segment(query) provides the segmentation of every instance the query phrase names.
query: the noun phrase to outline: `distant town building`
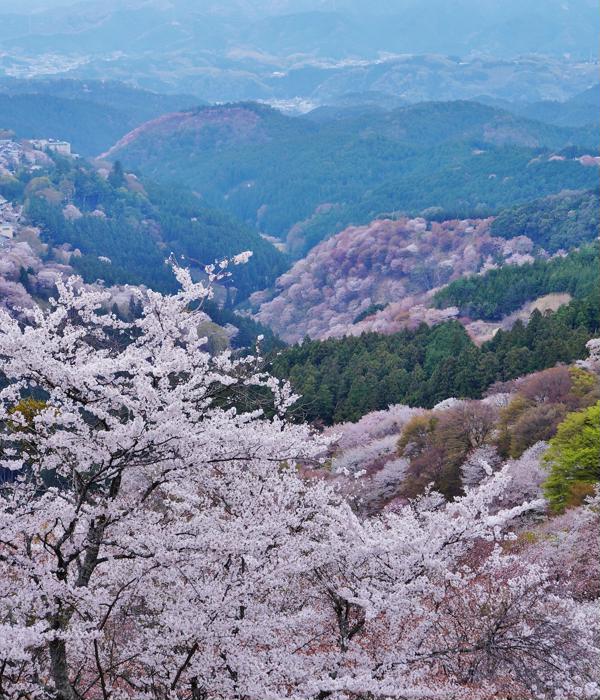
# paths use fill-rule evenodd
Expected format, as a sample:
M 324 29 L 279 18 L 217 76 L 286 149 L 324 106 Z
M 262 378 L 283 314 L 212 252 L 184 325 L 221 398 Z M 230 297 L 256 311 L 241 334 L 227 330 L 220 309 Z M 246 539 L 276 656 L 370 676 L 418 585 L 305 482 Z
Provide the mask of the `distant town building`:
M 0 139 L 0 168 L 1 168 L 11 174 L 23 161 L 24 152 L 21 145 L 9 139 Z
M 30 142 L 33 148 L 43 151 L 50 151 L 60 155 L 69 156 L 71 155 L 71 145 L 69 142 L 55 139 L 32 139 Z

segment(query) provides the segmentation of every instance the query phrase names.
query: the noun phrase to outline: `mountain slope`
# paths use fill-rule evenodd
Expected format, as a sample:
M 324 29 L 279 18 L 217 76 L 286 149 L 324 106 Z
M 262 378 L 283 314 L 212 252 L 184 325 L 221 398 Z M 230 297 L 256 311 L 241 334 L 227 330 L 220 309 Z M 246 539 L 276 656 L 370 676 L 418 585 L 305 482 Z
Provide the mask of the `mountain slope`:
M 600 218 L 598 210 L 598 190 L 588 192 L 568 191 L 504 210 L 493 222 L 492 231 L 494 235 L 505 238 L 521 235 L 527 236 L 536 244 L 552 253 L 562 249 L 569 249 L 598 238 L 600 231 Z
M 70 265 L 89 283 L 101 278 L 108 284 L 142 284 L 163 291 L 173 290 L 177 284 L 165 260 L 174 254 L 201 277 L 205 265 L 250 249 L 254 253 L 247 265 L 235 266 L 235 273 L 225 284 L 228 301 L 243 299 L 256 290 L 270 285 L 288 267 L 284 256 L 270 243 L 228 215 L 206 207 L 190 190 L 157 186 L 149 182 L 143 183 L 116 167 L 110 172 L 92 167 L 85 160 L 62 160 L 32 174 L 25 169 L 17 173 L 18 179 L 0 180 L 0 191 L 17 203 L 23 202 L 25 220 L 41 229 L 41 239 L 57 248 L 65 245 Z
M 478 347 L 473 344 L 463 326 L 454 320 L 431 327 L 424 324 L 413 330 L 404 330 L 392 335 L 365 333 L 356 337 L 332 338 L 321 341 L 305 340 L 278 353 L 272 361 L 275 373 L 290 380 L 295 391 L 303 397 L 297 413 L 300 418 L 327 424 L 350 420 L 354 421 L 371 411 L 384 409 L 395 403 L 431 407 L 450 397 L 477 398 L 494 382 L 513 379 L 528 373 L 586 357 L 586 342 L 597 334 L 600 328 L 597 299 L 595 295 L 577 299 L 553 313 L 543 315 L 537 310 L 526 327 L 521 321 L 508 331 L 500 331 L 489 341 Z
M 350 227 L 321 243 L 276 281 L 276 297 L 262 304 L 256 316 L 261 322 L 273 328 L 285 341 L 296 342 L 307 336 L 317 338 L 359 333 L 361 328 L 352 326 L 363 314 L 369 315 L 395 301 L 403 307 L 396 310 L 396 324 L 389 324 L 385 330 L 389 333 L 406 326 L 416 327 L 425 318 L 428 290 L 468 273 L 477 272 L 491 255 L 504 260 L 512 255 L 513 245 L 502 246 L 504 242 L 489 235 L 490 220 L 428 222 L 422 219 L 377 220 L 361 227 Z M 251 299 L 256 303 L 261 301 L 260 293 Z M 437 314 L 438 318 L 429 320 L 442 320 L 449 315 Z
M 486 329 L 491 333 L 500 326 L 509 327 L 516 319 L 507 316 L 539 297 L 553 293 L 567 293 L 576 297 L 586 296 L 598 287 L 598 252 L 590 246 L 599 236 L 597 192 L 567 192 L 501 211 L 497 218 L 441 221 L 418 219 L 375 220 L 364 226 L 350 227 L 320 243 L 275 282 L 275 289 L 251 296 L 258 320 L 270 326 L 286 340 L 296 342 L 307 336 L 317 339 L 372 331 L 392 333 L 406 327 L 416 327 L 420 322 L 438 323 L 450 317 L 458 317 L 475 334 L 469 322 L 478 319 L 501 321 L 499 325 Z M 574 251 L 563 258 L 563 251 Z M 558 250 L 562 254 L 549 259 Z
M 500 268 L 488 270 L 485 274 L 465 276 L 452 282 L 434 294 L 433 301 L 436 308 L 457 307 L 461 315 L 472 319 L 499 320 L 517 310 L 527 302 L 538 298 L 544 295 L 562 293 L 578 298 L 590 295 L 599 290 L 600 273 L 598 244 L 583 247 L 563 257 L 559 256 L 546 260 L 539 260 L 521 265 L 506 265 Z
M 569 127 L 581 127 L 598 124 L 600 120 L 600 84 L 596 84 L 579 92 L 564 100 L 552 99 L 538 100 L 531 102 L 520 99 L 504 99 L 487 95 L 478 95 L 475 99 L 480 102 L 497 108 L 504 109 L 518 116 L 531 119 L 558 126 Z

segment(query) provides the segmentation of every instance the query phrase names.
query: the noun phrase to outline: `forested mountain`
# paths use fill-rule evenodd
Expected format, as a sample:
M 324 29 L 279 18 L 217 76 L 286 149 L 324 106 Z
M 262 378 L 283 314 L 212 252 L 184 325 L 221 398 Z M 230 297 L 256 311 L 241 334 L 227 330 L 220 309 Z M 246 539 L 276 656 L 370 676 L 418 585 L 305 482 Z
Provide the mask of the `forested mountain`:
M 423 321 L 437 322 L 448 316 L 428 308 L 431 289 L 467 274 L 477 272 L 492 259 L 499 263 L 521 260 L 533 247 L 524 240 L 506 241 L 490 236 L 490 219 L 442 221 L 400 218 L 396 220 L 376 220 L 365 226 L 348 228 L 316 246 L 275 282 L 274 290 L 268 294 L 257 293 L 250 299 L 256 307 L 256 317 L 271 327 L 289 342 L 296 342 L 308 335 L 314 339 L 358 333 L 367 329 L 390 333 L 408 326 L 415 327 Z M 382 310 L 370 328 L 362 320 Z M 385 313 L 386 322 L 380 318 Z
M 525 235 L 537 245 L 553 253 L 560 249 L 568 249 L 593 240 L 598 237 L 600 221 L 598 206 L 599 191 L 589 192 L 567 191 L 522 205 L 505 209 L 493 221 L 491 229 L 494 235 L 505 238 L 511 238 L 517 235 Z
M 494 333 L 495 328 L 468 326 L 473 319 L 501 321 L 506 327 L 517 318 L 503 318 L 518 311 L 522 318 L 528 317 L 523 305 L 547 294 L 564 293 L 580 296 L 587 294 L 597 285 L 599 272 L 596 248 L 588 248 L 564 258 L 546 259 L 559 250 L 568 251 L 596 240 L 599 234 L 597 193 L 570 191 L 501 211 L 496 218 L 437 221 L 425 218 L 388 220 L 378 219 L 364 226 L 352 226 L 320 243 L 277 280 L 273 290 L 252 296 L 257 318 L 270 325 L 287 341 L 297 342 L 307 335 L 314 339 L 372 331 L 392 333 L 406 327 L 413 328 L 421 322 L 435 323 L 458 315 L 477 336 Z M 447 287 L 432 296 L 438 288 L 451 282 Z
M 441 53 L 459 54 L 474 50 L 478 52 L 511 57 L 524 51 L 562 55 L 566 52 L 586 57 L 594 50 L 590 26 L 596 17 L 596 7 L 587 0 L 567 5 L 556 0 L 532 0 L 525 4 L 512 0 L 507 0 L 500 6 L 490 0 L 460 0 L 450 8 L 441 0 L 428 0 L 425 13 L 417 0 L 382 1 L 374 5 L 363 0 L 314 0 L 256 1 L 232 0 L 225 5 L 214 2 L 194 3 L 184 0 L 169 3 L 126 1 L 57 2 L 30 0 L 28 16 L 16 0 L 4 0 L 0 8 L 5 15 L 0 39 L 6 44 L 23 48 L 100 52 L 123 51 L 135 55 L 156 47 L 162 54 L 183 47 L 190 53 L 198 43 L 205 49 L 249 47 L 254 51 L 283 57 L 295 54 L 308 54 L 339 59 L 358 54 L 376 58 L 379 52 L 430 53 L 437 50 Z M 165 24 L 169 31 L 158 31 Z
M 596 84 L 564 101 L 552 100 L 544 100 L 533 102 L 511 101 L 486 97 L 479 98 L 484 103 L 503 108 L 521 116 L 560 126 L 583 126 L 591 124 L 597 124 L 600 120 L 600 84 Z
M 126 115 L 140 123 L 166 112 L 173 111 L 184 107 L 197 106 L 202 103 L 198 98 L 188 94 L 176 94 L 160 93 L 134 87 L 131 84 L 115 80 L 80 79 L 51 77 L 32 79 L 18 79 L 4 76 L 0 80 L 0 92 L 4 94 L 19 95 L 45 95 L 70 100 L 83 100 L 119 110 Z
M 481 94 L 470 95 L 471 100 L 510 112 L 520 117 L 564 127 L 581 127 L 597 124 L 600 120 L 600 84 L 596 84 L 564 100 L 552 99 L 528 101 L 521 95 L 510 99 Z M 307 112 L 305 116 L 316 121 L 323 121 L 345 118 L 363 113 L 389 111 L 408 104 L 409 100 L 393 93 L 377 90 L 367 90 L 346 93 L 327 99 L 325 103 Z
M 600 700 L 600 286 L 598 0 L 0 0 L 0 700 Z
M 202 270 L 204 265 L 251 249 L 253 253 L 250 263 L 237 269 L 229 283 L 231 298 L 242 299 L 255 290 L 269 286 L 286 267 L 284 256 L 270 243 L 226 214 L 208 208 L 190 191 L 142 183 L 134 177 L 125 173 L 118 163 L 111 171 L 94 168 L 83 160 L 56 158 L 56 163 L 42 171 L 21 170 L 13 180 L 0 181 L 0 193 L 24 203 L 24 213 L 30 223 L 41 228 L 42 239 L 56 246 L 67 245 L 78 253 L 70 254 L 70 264 L 89 282 L 100 278 L 107 284 L 144 284 L 158 290 L 173 290 L 177 283 L 164 261 L 172 254 L 187 261 L 193 269 Z
M 417 214 L 434 207 L 438 215 L 448 218 L 486 215 L 502 207 L 565 189 L 591 188 L 596 184 L 595 168 L 587 168 L 570 153 L 568 157 L 552 158 L 554 151 L 574 144 L 574 154 L 596 153 L 593 131 L 566 129 L 525 120 L 487 106 L 465 102 L 421 104 L 378 115 L 371 114 L 319 124 L 306 119 L 286 117 L 264 106 L 243 104 L 204 108 L 191 112 L 159 118 L 130 133 L 107 154 L 163 182 L 183 181 L 201 193 L 209 204 L 231 211 L 235 216 L 269 234 L 287 239 L 292 253 L 299 257 L 320 240 L 351 223 L 364 223 L 385 212 Z
M 358 421 L 339 424 L 325 431 L 336 436 L 330 468 L 334 479 L 351 495 L 358 510 L 371 514 L 393 503 L 405 503 L 431 484 L 448 498 L 455 498 L 485 478 L 486 466 L 495 470 L 503 466 L 511 473 L 511 483 L 503 495 L 505 505 L 519 502 L 523 498 L 534 498 L 544 492 L 554 515 L 580 504 L 598 477 L 597 465 L 593 465 L 594 449 L 586 459 L 583 435 L 587 429 L 600 446 L 600 424 L 596 417 L 600 409 L 598 377 L 588 368 L 564 365 L 527 375 L 517 380 L 497 384 L 480 400 L 447 400 L 426 411 L 397 403 L 385 410 L 368 413 Z M 361 484 L 353 489 L 344 479 L 345 473 Z M 569 462 L 574 458 L 581 462 Z
M 86 156 L 98 155 L 125 134 L 140 124 L 163 113 L 201 104 L 200 99 L 184 95 L 166 95 L 133 88 L 119 82 L 90 80 L 80 81 L 71 79 L 21 80 L 2 78 L 0 82 L 0 128 L 11 129 L 18 138 L 55 138 L 70 141 L 74 151 Z

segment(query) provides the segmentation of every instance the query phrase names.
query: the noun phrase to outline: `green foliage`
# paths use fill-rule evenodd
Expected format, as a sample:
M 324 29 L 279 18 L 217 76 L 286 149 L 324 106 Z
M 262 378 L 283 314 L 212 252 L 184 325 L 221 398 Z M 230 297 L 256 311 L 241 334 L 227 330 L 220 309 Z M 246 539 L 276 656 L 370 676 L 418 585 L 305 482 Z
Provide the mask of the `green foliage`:
M 264 336 L 259 345 L 262 353 L 268 353 L 285 348 L 285 344 L 274 334 L 272 330 L 249 317 L 240 315 L 228 308 L 220 307 L 212 301 L 205 301 L 202 307 L 214 322 L 222 326 L 230 324 L 238 328 L 238 332 L 231 340 L 231 345 L 234 349 L 253 348 L 259 336 Z
M 512 427 L 531 406 L 531 402 L 519 393 L 501 410 L 498 425 L 498 434 L 496 440 L 496 444 L 499 453 L 503 458 L 520 456 L 513 443 L 513 436 Z
M 382 409 L 393 403 L 408 403 L 412 405 L 431 405 L 435 392 L 430 385 L 436 363 L 451 359 L 457 348 L 468 348 L 472 344 L 462 326 L 455 322 L 431 328 L 423 324 L 415 331 L 405 331 L 387 336 L 369 333 L 356 337 L 318 341 L 307 340 L 280 353 L 273 359 L 273 368 L 276 374 L 289 378 L 296 391 L 302 395 L 298 409 L 308 420 L 321 420 L 327 424 L 357 419 L 371 410 Z M 457 377 L 451 377 L 451 393 L 468 393 L 468 387 Z
M 551 196 L 502 211 L 492 223 L 491 230 L 493 235 L 505 238 L 510 238 L 520 235 L 525 235 L 546 250 L 552 253 L 560 249 L 571 249 L 587 242 L 595 240 L 599 234 L 600 216 L 598 206 L 598 191 L 589 192 L 567 192 Z
M 231 285 L 237 289 L 236 302 L 245 299 L 254 291 L 271 286 L 277 277 L 287 269 L 288 264 L 284 255 L 249 227 L 242 224 L 226 213 L 203 206 L 196 195 L 184 188 L 175 188 L 146 183 L 149 198 L 156 210 L 155 217 L 160 227 L 161 236 L 168 249 L 193 265 L 212 263 L 225 257 L 229 257 L 246 250 L 251 250 L 253 254 L 247 264 L 231 268 L 234 274 Z
M 102 178 L 87 162 L 57 158 L 55 167 L 33 177 L 24 170 L 6 192 L 24 197 L 27 220 L 41 228 L 41 238 L 55 247 L 67 243 L 82 253 L 71 257 L 70 264 L 88 283 L 101 279 L 107 284 L 141 284 L 165 292 L 175 291 L 176 281 L 165 259 L 172 253 L 196 274 L 200 274 L 203 266 L 247 250 L 254 251 L 248 264 L 231 267 L 232 276 L 224 281 L 224 309 L 212 301 L 205 308 L 215 323 L 234 325 L 238 330 L 231 343 L 234 348 L 254 346 L 258 335 L 263 335 L 262 349 L 265 353 L 284 345 L 272 332 L 249 318 L 234 313 L 229 307 L 255 291 L 269 286 L 287 267 L 287 260 L 277 249 L 252 230 L 225 214 L 208 208 L 189 190 L 139 182 L 126 176 L 119 163 L 115 163 L 107 179 Z M 66 203 L 75 205 L 83 215 L 66 219 L 62 209 Z M 22 282 L 28 287 L 27 271 L 21 271 Z
M 581 411 L 570 413 L 559 426 L 556 436 L 550 441 L 550 447 L 544 458 L 550 469 L 549 475 L 544 485 L 544 492 L 552 508 L 557 511 L 562 511 L 569 505 L 579 502 L 581 497 L 592 490 L 588 486 L 597 483 L 600 479 L 600 401 L 593 406 Z
M 72 221 L 66 220 L 60 207 L 48 204 L 42 197 L 33 197 L 28 201 L 27 212 L 29 220 L 42 228 L 43 239 L 54 245 L 67 243 L 83 252 L 80 257 L 72 256 L 71 265 L 86 281 L 93 282 L 101 278 L 107 285 L 128 283 L 135 284 L 144 284 L 162 291 L 173 291 L 176 285 L 173 275 L 165 264 L 165 255 L 158 247 L 141 223 L 124 212 L 120 215 L 107 219 L 89 215 Z M 100 256 L 108 258 L 110 262 L 100 260 Z
M 462 325 L 454 320 L 432 327 L 423 324 L 415 330 L 406 330 L 387 336 L 372 333 L 322 341 L 306 340 L 281 352 L 273 358 L 273 370 L 277 375 L 289 378 L 296 392 L 300 394 L 299 415 L 311 421 L 321 421 L 328 424 L 357 419 L 370 411 L 383 409 L 396 402 L 429 408 L 447 397 L 479 398 L 484 390 L 496 381 L 512 379 L 539 370 L 587 356 L 585 344 L 600 328 L 599 310 L 595 296 L 575 301 L 553 313 L 542 314 L 535 311 L 527 325 L 517 322 L 511 331 L 499 331 L 492 340 L 479 347 L 471 341 Z
M 117 188 L 121 187 L 126 184 L 123 167 L 120 161 L 116 160 L 114 164 L 108 177 L 108 181 L 112 188 Z
M 439 418 L 432 413 L 427 413 L 422 415 L 417 415 L 407 422 L 403 429 L 397 444 L 397 451 L 399 456 L 404 457 L 411 457 L 421 452 L 427 447 L 430 437 L 435 431 Z
M 409 459 L 410 464 L 402 488 L 402 495 L 412 497 L 422 492 L 429 483 L 433 483 L 435 489 L 450 499 L 462 493 L 460 468 L 471 451 L 486 444 L 493 432 L 495 420 L 494 409 L 480 402 L 470 401 L 441 412 L 430 412 L 413 417 L 404 427 L 397 445 L 398 454 L 402 457 Z
M 580 367 L 575 366 L 570 368 L 569 371 L 572 387 L 573 395 L 579 398 L 587 396 L 590 392 L 594 390 L 598 383 L 597 377 L 592 373 Z
M 359 313 L 353 320 L 353 324 L 356 324 L 368 317 L 386 308 L 388 304 L 384 304 L 374 303 Z
M 0 180 L 0 196 L 1 196 L 8 200 L 16 201 L 20 201 L 23 195 L 25 184 L 16 178 L 10 177 L 2 177 Z
M 528 301 L 549 293 L 568 292 L 574 297 L 581 298 L 598 291 L 600 284 L 600 264 L 598 243 L 573 252 L 566 256 L 545 260 L 540 260 L 520 266 L 510 265 L 488 271 L 484 275 L 463 277 L 451 283 L 437 292 L 434 297 L 434 303 L 437 308 L 452 306 L 458 306 L 461 314 L 475 319 L 498 320 L 516 310 Z
M 543 314 L 535 309 L 526 325 L 518 320 L 510 331 L 499 330 L 492 339 L 483 345 L 481 349 L 482 355 L 495 366 L 496 379 L 506 380 L 554 366 L 557 362 L 568 363 L 586 356 L 585 343 L 600 331 L 600 312 L 596 295 L 594 294 L 582 299 L 576 299 L 552 313 Z
M 11 431 L 18 432 L 29 432 L 35 430 L 34 420 L 46 407 L 46 402 L 32 397 L 25 397 L 9 409 L 8 414 L 14 416 L 17 420 L 9 421 L 8 426 Z
M 561 365 L 528 376 L 517 384 L 517 392 L 511 402 L 500 411 L 495 441 L 499 454 L 504 458 L 519 458 L 526 449 L 540 441 L 547 441 L 555 435 L 558 426 L 569 411 L 579 410 L 592 405 L 598 400 L 600 384 L 596 375 L 579 367 Z

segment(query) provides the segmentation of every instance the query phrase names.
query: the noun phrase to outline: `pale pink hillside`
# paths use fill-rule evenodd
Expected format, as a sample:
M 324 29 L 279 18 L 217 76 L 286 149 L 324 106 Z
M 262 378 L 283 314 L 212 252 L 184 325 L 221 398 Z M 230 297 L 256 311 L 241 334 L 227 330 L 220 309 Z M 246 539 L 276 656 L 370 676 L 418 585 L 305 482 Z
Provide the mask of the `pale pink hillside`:
M 455 309 L 438 310 L 427 308 L 433 290 L 465 274 L 477 272 L 492 266 L 494 259 L 519 263 L 531 260 L 532 242 L 524 237 L 508 240 L 492 237 L 489 232 L 491 219 L 459 220 L 440 222 L 404 218 L 399 220 L 377 220 L 365 226 L 348 228 L 317 246 L 302 260 L 277 280 L 277 297 L 264 302 L 258 294 L 252 300 L 260 306 L 256 318 L 270 326 L 288 342 L 295 342 L 308 335 L 313 339 L 357 333 L 367 330 L 391 333 L 403 327 L 416 325 L 424 320 L 430 323 L 442 321 L 456 313 Z M 354 325 L 354 319 L 374 304 L 389 306 Z
M 234 141 L 244 141 L 251 138 L 255 140 L 260 137 L 257 130 L 261 122 L 261 116 L 254 111 L 241 106 L 237 107 L 214 106 L 190 111 L 170 113 L 144 123 L 124 136 L 119 141 L 100 157 L 119 157 L 120 151 L 147 137 L 153 139 L 166 137 L 184 133 L 194 135 L 194 142 L 200 144 L 206 138 L 213 142 L 220 138 L 227 142 Z M 214 133 L 217 128 L 219 133 Z

